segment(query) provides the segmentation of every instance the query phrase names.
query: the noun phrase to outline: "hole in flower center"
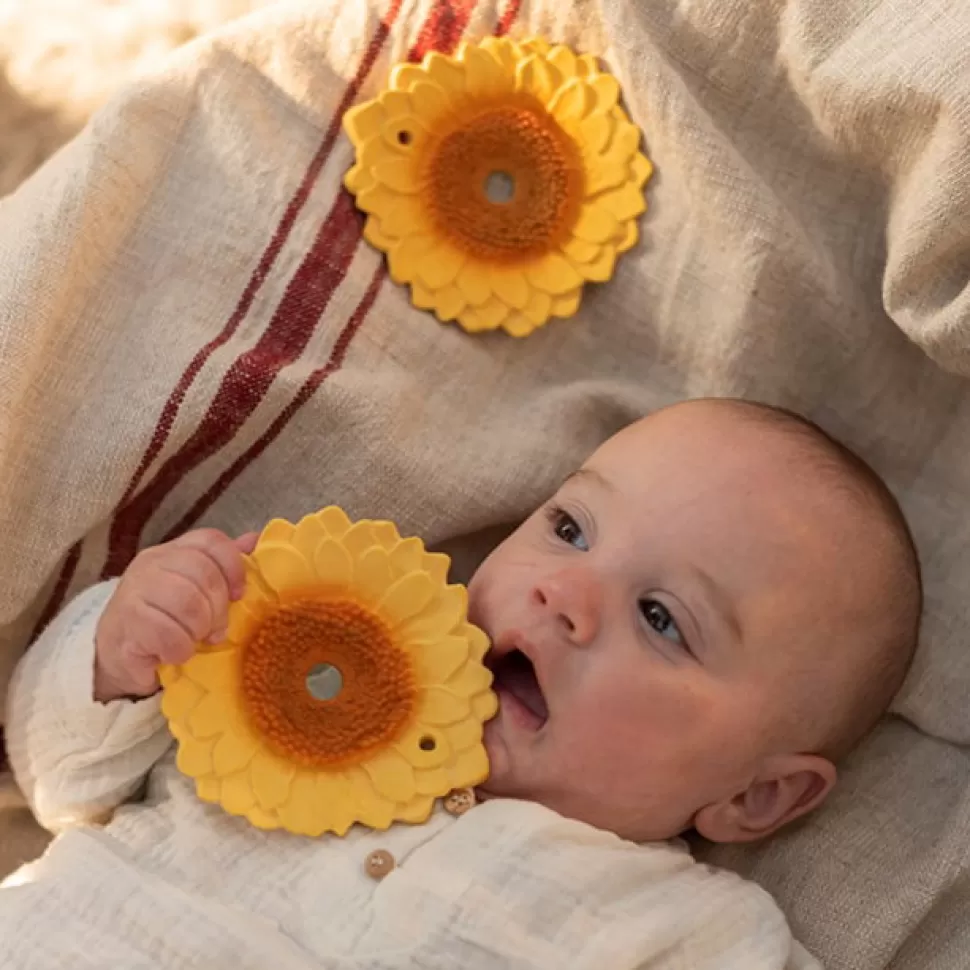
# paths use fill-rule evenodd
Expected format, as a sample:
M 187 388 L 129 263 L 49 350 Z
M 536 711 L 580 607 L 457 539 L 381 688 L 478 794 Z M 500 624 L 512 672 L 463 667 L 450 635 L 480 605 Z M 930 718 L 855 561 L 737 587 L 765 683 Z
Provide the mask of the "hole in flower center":
M 435 739 L 429 736 L 423 736 L 419 742 L 419 746 L 422 751 L 429 752 L 434 751 L 437 746 Z
M 489 173 L 485 180 L 484 187 L 484 193 L 489 202 L 495 205 L 505 205 L 511 202 L 515 194 L 515 180 L 512 175 L 504 171 L 494 171 Z
M 343 688 L 343 676 L 341 672 L 336 666 L 326 663 L 318 663 L 311 668 L 306 678 L 306 686 L 308 691 L 313 698 L 320 701 L 329 701 L 337 697 Z

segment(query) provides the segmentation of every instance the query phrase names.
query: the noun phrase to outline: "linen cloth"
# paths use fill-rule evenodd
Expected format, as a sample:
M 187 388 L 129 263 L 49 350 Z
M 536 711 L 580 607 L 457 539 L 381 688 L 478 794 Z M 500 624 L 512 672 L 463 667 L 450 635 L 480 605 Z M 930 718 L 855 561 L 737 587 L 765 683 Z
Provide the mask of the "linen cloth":
M 780 900 L 801 940 L 832 968 L 963 967 L 970 948 L 970 657 L 968 653 L 970 430 L 970 14 L 950 0 L 520 0 L 309 0 L 268 10 L 184 49 L 160 74 L 126 89 L 71 144 L 0 207 L 0 590 L 1 656 L 8 669 L 38 630 L 74 592 L 121 570 L 137 548 L 203 523 L 237 533 L 335 501 L 355 516 L 387 517 L 457 555 L 457 578 L 611 432 L 642 413 L 689 395 L 744 395 L 792 407 L 814 418 L 873 463 L 899 495 L 916 531 L 926 571 L 927 613 L 920 653 L 896 713 L 846 766 L 837 797 L 807 824 L 757 848 L 711 853 L 754 876 Z M 338 121 L 347 106 L 380 90 L 392 63 L 493 32 L 543 35 L 601 55 L 618 76 L 655 167 L 640 245 L 621 260 L 614 281 L 588 290 L 580 314 L 519 342 L 499 335 L 470 337 L 413 309 L 360 237 L 361 224 L 339 182 L 352 157 Z

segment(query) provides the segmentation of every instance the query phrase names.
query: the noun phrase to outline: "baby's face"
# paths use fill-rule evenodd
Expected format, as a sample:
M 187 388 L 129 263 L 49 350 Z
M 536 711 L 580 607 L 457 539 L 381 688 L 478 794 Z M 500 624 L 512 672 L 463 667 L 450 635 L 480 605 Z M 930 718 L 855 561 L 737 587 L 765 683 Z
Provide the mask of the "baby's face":
M 794 709 L 806 693 L 825 689 L 812 675 L 818 643 L 843 634 L 853 612 L 844 585 L 833 578 L 833 530 L 811 527 L 823 513 L 796 468 L 765 458 L 765 442 L 749 427 L 738 428 L 733 417 L 699 404 L 660 413 L 612 438 L 483 564 L 470 585 L 471 618 L 494 640 L 489 662 L 495 672 L 501 709 L 484 734 L 493 769 L 485 790 L 493 795 L 534 799 L 558 811 L 638 841 L 668 838 L 694 825 L 699 811 L 744 792 L 779 757 L 800 742 L 792 736 Z

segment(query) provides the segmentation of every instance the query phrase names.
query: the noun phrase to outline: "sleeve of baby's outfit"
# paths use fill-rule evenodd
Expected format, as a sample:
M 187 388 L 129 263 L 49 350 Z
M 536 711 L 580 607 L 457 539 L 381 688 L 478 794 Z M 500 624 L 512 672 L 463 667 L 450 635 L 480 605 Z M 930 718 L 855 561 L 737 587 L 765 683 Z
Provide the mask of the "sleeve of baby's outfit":
M 108 581 L 79 595 L 49 626 L 25 654 L 15 671 L 8 700 L 5 732 L 9 759 L 16 778 L 40 823 L 53 831 L 74 824 L 101 820 L 138 790 L 149 771 L 173 742 L 160 709 L 159 695 L 139 701 L 118 700 L 103 704 L 93 699 L 94 647 L 96 624 L 117 583 Z

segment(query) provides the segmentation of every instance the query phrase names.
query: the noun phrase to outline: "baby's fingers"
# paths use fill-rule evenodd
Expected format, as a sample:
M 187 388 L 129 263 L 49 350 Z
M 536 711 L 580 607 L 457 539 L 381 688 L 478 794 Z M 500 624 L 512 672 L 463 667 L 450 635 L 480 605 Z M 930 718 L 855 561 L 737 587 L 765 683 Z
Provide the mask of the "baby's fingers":
M 242 596 L 245 586 L 245 566 L 242 552 L 252 550 L 246 548 L 251 540 L 248 535 L 234 541 L 222 532 L 210 529 L 203 529 L 188 533 L 172 543 L 172 547 L 195 551 L 207 557 L 219 572 L 226 586 L 230 600 L 236 600 Z
M 218 628 L 224 625 L 229 596 L 221 582 L 213 589 L 209 589 L 182 562 L 173 568 L 160 563 L 156 581 L 141 594 L 143 604 L 153 612 L 153 628 L 161 640 L 166 637 L 176 640 L 186 639 L 191 644 L 204 640 L 218 632 Z

